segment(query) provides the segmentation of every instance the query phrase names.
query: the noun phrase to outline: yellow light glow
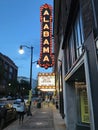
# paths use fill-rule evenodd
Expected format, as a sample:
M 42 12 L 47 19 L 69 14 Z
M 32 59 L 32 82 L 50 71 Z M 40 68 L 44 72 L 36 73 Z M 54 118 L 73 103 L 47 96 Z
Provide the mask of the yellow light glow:
M 50 91 L 48 92 L 52 91 L 51 92 L 55 91 L 55 89 L 39 89 L 42 91 Z

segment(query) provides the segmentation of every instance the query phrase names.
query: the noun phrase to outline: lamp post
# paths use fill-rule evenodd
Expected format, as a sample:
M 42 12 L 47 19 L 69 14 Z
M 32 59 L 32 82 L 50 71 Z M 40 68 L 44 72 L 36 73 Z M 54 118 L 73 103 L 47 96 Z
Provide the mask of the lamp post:
M 32 91 L 32 70 L 33 56 L 33 49 L 34 47 L 33 46 L 29 47 L 25 45 L 21 45 L 19 51 L 20 54 L 23 54 L 24 52 L 23 47 L 25 47 L 31 50 L 30 63 L 30 86 L 29 90 L 30 88 L 29 93 L 29 106 L 28 115 L 32 115 L 31 112 L 31 97 L 32 93 L 31 95 Z

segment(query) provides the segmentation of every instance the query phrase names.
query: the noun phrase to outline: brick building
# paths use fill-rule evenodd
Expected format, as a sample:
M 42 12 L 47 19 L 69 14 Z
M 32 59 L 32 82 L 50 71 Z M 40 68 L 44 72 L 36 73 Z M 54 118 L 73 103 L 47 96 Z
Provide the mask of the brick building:
M 18 68 L 12 60 L 8 57 L 1 53 L 0 54 L 0 95 L 5 95 L 6 94 L 7 88 L 9 84 L 10 80 L 12 82 L 15 80 L 17 80 L 17 76 Z
M 55 60 L 55 64 L 54 71 L 56 74 L 56 88 L 58 100 L 59 110 L 63 119 L 64 119 L 66 126 L 66 130 L 97 130 L 98 128 L 98 105 L 97 100 L 98 96 L 97 91 L 98 93 L 98 1 L 96 0 L 54 0 L 54 28 Z

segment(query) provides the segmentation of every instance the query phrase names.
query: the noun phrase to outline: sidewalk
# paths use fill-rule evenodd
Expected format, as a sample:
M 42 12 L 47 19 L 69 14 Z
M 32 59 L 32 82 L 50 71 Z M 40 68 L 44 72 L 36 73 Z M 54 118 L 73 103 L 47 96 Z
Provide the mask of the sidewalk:
M 53 115 L 53 120 L 54 126 L 54 130 L 66 130 L 66 127 L 64 121 L 61 116 L 58 109 L 56 109 L 55 105 L 51 104 L 50 103 L 49 107 L 45 106 L 49 109 L 52 109 Z M 45 107 L 44 105 L 43 108 Z
M 40 130 L 38 129 L 43 130 L 66 130 L 65 127 L 64 121 L 63 120 L 60 115 L 58 111 L 53 104 L 49 104 L 49 107 L 47 104 L 43 104 L 41 108 L 33 108 L 32 111 L 32 116 L 27 116 L 26 114 L 24 120 L 23 124 L 19 124 L 19 121 L 18 120 L 14 121 L 14 122 L 4 129 L 5 130 Z
M 55 106 L 53 106 L 53 115 L 54 125 L 54 129 L 57 130 L 66 130 L 66 127 L 64 121 L 61 116 L 58 109 L 55 108 Z

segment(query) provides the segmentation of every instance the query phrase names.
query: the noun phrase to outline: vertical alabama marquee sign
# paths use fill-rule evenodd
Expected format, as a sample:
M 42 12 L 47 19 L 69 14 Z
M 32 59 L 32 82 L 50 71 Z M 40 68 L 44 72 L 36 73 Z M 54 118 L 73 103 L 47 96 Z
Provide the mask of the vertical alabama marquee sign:
M 40 7 L 40 14 L 41 30 L 41 39 L 40 54 L 40 58 L 38 62 L 39 64 L 39 66 L 44 67 L 46 70 L 48 67 L 52 67 L 54 64 L 54 57 L 52 53 L 52 7 L 50 5 L 46 4 L 44 4 L 44 5 Z

